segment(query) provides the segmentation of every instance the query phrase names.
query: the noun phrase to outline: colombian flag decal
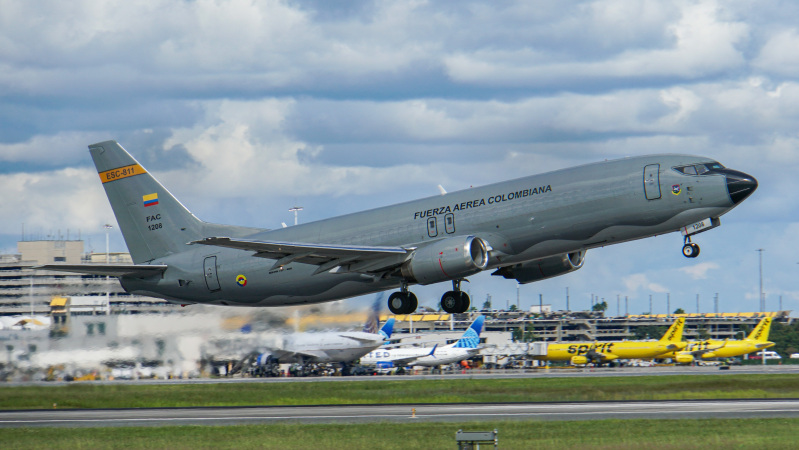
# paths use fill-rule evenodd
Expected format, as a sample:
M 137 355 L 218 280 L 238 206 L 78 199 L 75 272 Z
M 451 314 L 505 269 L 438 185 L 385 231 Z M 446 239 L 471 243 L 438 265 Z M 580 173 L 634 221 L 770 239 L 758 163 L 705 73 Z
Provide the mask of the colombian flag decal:
M 247 277 L 241 274 L 236 277 L 236 281 L 238 285 L 242 287 L 246 286 L 247 282 Z
M 153 194 L 145 195 L 143 197 L 143 201 L 144 207 L 150 207 L 148 206 L 158 205 L 158 194 L 156 193 L 151 193 Z

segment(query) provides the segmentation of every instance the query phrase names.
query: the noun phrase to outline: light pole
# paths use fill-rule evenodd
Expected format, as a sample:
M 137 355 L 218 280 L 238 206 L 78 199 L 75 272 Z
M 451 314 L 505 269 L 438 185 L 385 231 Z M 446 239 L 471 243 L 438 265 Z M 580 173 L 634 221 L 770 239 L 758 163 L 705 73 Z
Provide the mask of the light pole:
M 106 234 L 106 264 L 110 264 L 110 258 L 109 235 L 110 231 L 113 227 L 109 224 L 105 224 L 104 227 Z M 106 313 L 110 315 L 110 277 L 106 275 Z
M 295 206 L 289 209 L 290 212 L 294 212 L 294 225 L 297 225 L 298 223 L 298 212 L 304 209 L 302 208 L 304 207 L 297 206 Z
M 113 226 L 109 224 L 105 224 L 104 227 L 106 235 L 106 264 L 110 264 L 109 240 L 109 233 Z
M 760 304 L 760 312 L 765 312 L 765 296 L 763 290 L 763 283 L 762 260 L 762 254 L 764 250 L 762 248 L 756 250 L 759 254 L 759 282 Z

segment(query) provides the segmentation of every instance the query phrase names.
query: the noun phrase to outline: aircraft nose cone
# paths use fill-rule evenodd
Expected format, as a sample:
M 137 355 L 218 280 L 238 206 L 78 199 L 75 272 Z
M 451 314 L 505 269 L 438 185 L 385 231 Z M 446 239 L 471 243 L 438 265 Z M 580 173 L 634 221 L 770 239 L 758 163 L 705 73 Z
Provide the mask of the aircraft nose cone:
M 758 186 L 757 180 L 752 176 L 742 172 L 730 170 L 726 170 L 725 173 L 728 192 L 733 204 L 738 204 L 752 194 Z

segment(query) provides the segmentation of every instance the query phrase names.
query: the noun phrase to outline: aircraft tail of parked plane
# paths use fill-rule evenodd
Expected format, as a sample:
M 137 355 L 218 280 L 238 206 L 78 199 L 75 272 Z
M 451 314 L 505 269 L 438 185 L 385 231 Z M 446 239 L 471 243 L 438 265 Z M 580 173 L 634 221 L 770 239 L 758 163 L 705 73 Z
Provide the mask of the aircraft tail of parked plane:
M 482 330 L 485 318 L 485 317 L 481 315 L 475 319 L 475 320 L 456 343 L 453 344 L 453 348 L 475 349 L 479 347 L 480 340 L 479 336 Z
M 664 347 L 670 350 L 676 350 L 685 346 L 680 346 L 682 339 L 685 322 L 685 318 L 681 317 L 674 322 L 660 339 L 660 340 L 664 345 Z
M 772 320 L 770 317 L 765 317 L 759 322 L 746 339 L 752 341 L 756 343 L 767 343 L 769 337 Z

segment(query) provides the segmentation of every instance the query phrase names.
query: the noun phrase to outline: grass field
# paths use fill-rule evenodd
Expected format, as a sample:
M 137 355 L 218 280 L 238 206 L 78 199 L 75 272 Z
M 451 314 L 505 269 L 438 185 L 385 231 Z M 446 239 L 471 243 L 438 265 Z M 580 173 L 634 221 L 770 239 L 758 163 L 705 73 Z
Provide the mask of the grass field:
M 309 424 L 287 424 L 236 426 L 195 426 L 116 428 L 20 428 L 0 429 L 2 448 L 285 448 L 380 449 L 455 448 L 455 432 L 459 429 L 474 431 L 499 430 L 500 449 L 551 448 L 607 448 L 620 449 L 795 448 L 799 419 L 694 419 L 686 420 L 513 421 L 447 423 Z M 160 385 L 96 384 L 88 383 L 48 386 L 0 386 L 0 409 L 50 409 L 55 402 L 59 408 L 107 408 L 258 405 L 308 405 L 329 404 L 495 402 L 748 398 L 799 398 L 799 386 L 794 375 L 697 375 L 627 377 L 413 380 L 380 380 L 307 383 L 239 383 Z
M 687 375 L 669 376 L 558 378 L 480 379 L 347 381 L 335 382 L 183 384 L 173 385 L 94 384 L 90 382 L 51 386 L 0 386 L 0 409 L 51 409 L 54 403 L 60 408 L 121 408 L 209 406 L 360 404 L 391 403 L 417 404 L 426 403 L 491 402 L 540 402 L 563 401 L 687 399 L 758 398 L 799 398 L 799 385 L 795 375 L 786 374 L 754 375 Z
M 17 429 L 0 429 L 0 441 L 6 449 L 51 448 L 159 448 L 182 449 L 230 448 L 305 449 L 425 449 L 456 448 L 454 436 L 457 430 L 482 431 L 498 430 L 499 449 L 530 449 L 596 448 L 615 449 L 747 449 L 796 449 L 796 431 L 799 427 L 799 419 L 741 419 L 709 420 L 617 420 L 561 422 L 537 421 L 512 421 L 468 423 L 357 424 L 347 425 L 263 425 L 219 427 L 209 426 L 66 429 L 29 428 Z

